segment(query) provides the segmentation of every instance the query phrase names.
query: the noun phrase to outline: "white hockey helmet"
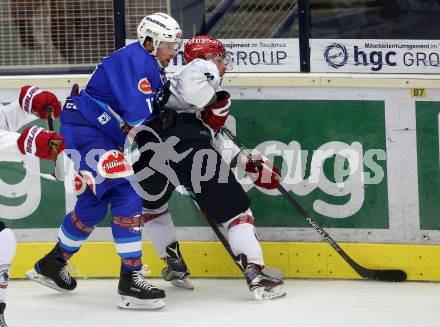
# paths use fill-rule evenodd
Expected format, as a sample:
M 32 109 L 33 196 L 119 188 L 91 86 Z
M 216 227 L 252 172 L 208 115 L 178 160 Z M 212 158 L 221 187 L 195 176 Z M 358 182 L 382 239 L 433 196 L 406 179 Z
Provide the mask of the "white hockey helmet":
M 167 14 L 163 13 L 154 13 L 143 18 L 139 24 L 137 28 L 137 35 L 139 42 L 143 45 L 147 37 L 151 38 L 153 42 L 154 49 L 152 53 L 154 55 L 156 55 L 157 48 L 158 48 L 161 42 L 176 43 L 176 50 L 180 47 L 182 40 L 182 31 L 177 21 L 173 18 Z

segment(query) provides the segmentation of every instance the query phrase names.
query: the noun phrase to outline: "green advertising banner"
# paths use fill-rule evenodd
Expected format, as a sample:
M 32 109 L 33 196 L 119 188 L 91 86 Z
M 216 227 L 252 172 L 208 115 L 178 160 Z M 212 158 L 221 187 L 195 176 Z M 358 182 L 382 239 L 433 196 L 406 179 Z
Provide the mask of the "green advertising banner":
M 339 142 L 343 149 L 361 151 L 358 157 L 363 158 L 367 150 L 376 149 L 385 151 L 385 132 L 384 101 L 377 101 L 251 100 L 236 100 L 231 113 L 235 117 L 238 136 L 251 148 L 273 141 L 284 146 L 283 152 L 274 159 L 283 169 L 284 173 L 292 174 L 292 167 L 299 163 L 303 166 L 296 186 L 286 181 L 285 186 L 294 192 L 299 183 L 309 190 L 301 198 L 301 202 L 306 209 L 313 213 L 322 226 L 350 228 L 388 228 L 386 178 L 377 184 L 364 185 L 360 177 L 352 184 L 352 192 L 348 192 L 341 187 L 336 186 L 338 181 L 347 183 L 349 179 L 363 176 L 359 174 L 344 176 L 347 170 L 355 168 L 367 173 L 371 170 L 361 161 L 359 167 L 350 167 L 346 159 L 335 154 L 319 163 L 318 174 L 324 174 L 326 178 L 342 195 L 327 190 L 322 183 L 323 175 L 311 176 L 312 164 L 318 150 L 328 145 L 332 148 L 332 142 Z M 0 198 L 2 206 L 19 207 L 24 203 L 26 197 L 41 194 L 41 199 L 37 208 L 30 214 L 21 219 L 9 221 L 9 225 L 14 228 L 57 228 L 65 212 L 65 200 L 63 183 L 41 179 L 39 187 L 28 188 L 22 196 L 5 195 Z M 257 219 L 257 225 L 267 227 L 306 227 L 307 223 L 291 209 L 284 199 L 278 195 L 268 195 L 253 187 L 248 193 L 252 202 L 252 208 Z M 206 226 L 192 203 L 184 196 L 176 193 L 170 205 L 177 226 Z M 0 177 L 5 184 L 18 185 L 26 172 L 21 165 L 13 163 L 0 163 Z M 313 205 L 317 201 L 321 201 L 325 206 L 337 208 L 340 216 L 336 219 L 319 211 L 315 211 Z M 41 161 L 41 171 L 49 173 L 53 163 Z M 382 160 L 377 160 L 377 165 L 386 173 L 386 163 Z M 109 226 L 111 220 L 107 219 L 102 226 Z M 296 155 L 296 162 L 291 161 Z M 293 151 L 293 157 L 288 154 Z M 336 176 L 341 176 L 339 181 Z
M 440 230 L 440 216 L 439 212 L 440 196 L 440 163 L 439 159 L 440 151 L 439 143 L 440 131 L 440 102 L 425 101 L 427 102 L 416 102 L 417 143 L 417 156 L 419 184 L 418 182 L 419 192 L 420 228 L 424 230 Z
M 439 126 L 440 104 L 440 90 L 434 89 L 423 92 L 423 98 L 404 88 L 261 87 L 233 87 L 229 90 L 233 99 L 228 126 L 249 149 L 255 149 L 273 160 L 282 169 L 283 185 L 311 215 L 323 227 L 338 241 L 430 244 L 439 242 L 440 164 Z M 0 219 L 4 219 L 10 227 L 18 230 L 17 237 L 20 241 L 53 240 L 65 213 L 73 208 L 75 200 L 73 194 L 66 193 L 67 187 L 61 182 L 54 182 L 40 178 L 37 172 L 51 173 L 53 163 L 33 160 L 26 163 L 27 171 L 21 164 L 0 162 Z M 265 240 L 290 241 L 319 241 L 319 236 L 275 189 L 270 191 L 257 188 L 238 171 L 237 177 L 252 201 L 252 208 L 260 234 Z M 204 221 L 193 202 L 185 195 L 175 192 L 168 207 L 178 228 L 178 237 L 183 240 L 214 240 L 215 236 Z M 109 216 L 94 234 L 101 240 L 111 240 Z

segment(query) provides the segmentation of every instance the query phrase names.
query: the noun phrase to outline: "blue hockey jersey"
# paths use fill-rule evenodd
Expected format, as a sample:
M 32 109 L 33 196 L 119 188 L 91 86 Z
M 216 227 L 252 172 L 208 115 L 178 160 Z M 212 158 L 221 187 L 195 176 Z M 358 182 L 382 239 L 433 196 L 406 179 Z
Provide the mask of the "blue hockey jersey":
M 137 42 L 125 47 L 104 58 L 94 71 L 85 89 L 77 96 L 71 97 L 81 115 L 94 126 L 113 138 L 119 143 L 126 138 L 119 126 L 125 123 L 134 126 L 143 122 L 153 119 L 156 114 L 153 109 L 153 102 L 154 92 L 163 86 L 165 78 L 164 70 L 160 69 L 155 58 L 142 46 Z M 66 112 L 62 118 L 62 122 L 69 123 L 75 123 L 75 115 Z

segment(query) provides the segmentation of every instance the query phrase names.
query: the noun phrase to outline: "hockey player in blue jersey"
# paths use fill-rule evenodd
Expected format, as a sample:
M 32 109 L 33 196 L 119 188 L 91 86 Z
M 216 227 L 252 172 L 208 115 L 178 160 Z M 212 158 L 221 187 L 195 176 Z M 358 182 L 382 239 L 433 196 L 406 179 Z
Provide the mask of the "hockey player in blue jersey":
M 230 169 L 229 162 L 235 157 L 257 186 L 267 189 L 276 189 L 280 184 L 273 171 L 280 173 L 279 169 L 268 159 L 257 157 L 250 162 L 246 156 L 240 155 L 241 149 L 224 145 L 229 141 L 219 131 L 226 121 L 231 103 L 229 93 L 222 89 L 220 84 L 230 63 L 229 57 L 223 44 L 216 38 L 209 36 L 196 36 L 187 42 L 184 49 L 185 65 L 173 75 L 170 81 L 170 95 L 164 107 L 164 112 L 170 111 L 175 113 L 174 123 L 156 132 L 160 139 L 149 133 L 139 133 L 137 140 L 141 157 L 133 166 L 145 195 L 143 199 L 143 218 L 156 251 L 167 265 L 162 271 L 163 278 L 176 286 L 192 289 L 188 269 L 180 252 L 172 219 L 168 207 L 168 201 L 177 186 L 182 185 L 187 189 L 205 215 L 226 229 L 231 249 L 243 269 L 249 289 L 257 300 L 278 298 L 285 295 L 282 278 L 269 276 L 262 271 L 265 265 L 262 250 L 256 235 L 255 220 L 250 205 L 250 200 Z M 274 170 L 257 169 L 254 160 L 269 166 Z M 147 167 L 156 172 L 143 178 L 140 173 Z M 157 161 L 165 162 L 168 155 L 168 164 L 158 168 Z M 225 150 L 227 159 L 222 156 L 222 146 Z M 174 155 L 168 148 L 172 144 Z M 151 145 L 156 138 L 156 145 Z
M 66 151 L 75 150 L 81 159 L 75 163 L 78 174 L 76 180 L 89 187 L 79 188 L 76 205 L 73 211 L 67 214 L 59 230 L 58 242 L 52 251 L 37 262 L 32 270 L 27 273 L 28 277 L 42 284 L 60 291 L 72 291 L 76 286 L 76 282 L 66 269 L 67 260 L 77 251 L 93 230 L 95 226 L 105 218 L 109 205 L 112 217 L 112 232 L 118 254 L 121 258 L 121 269 L 118 290 L 121 297 L 118 307 L 128 309 L 156 309 L 164 306 L 165 292 L 146 282 L 143 277 L 141 260 L 142 200 L 129 183 L 133 170 L 122 152 L 128 131 L 133 127 L 152 119 L 157 115 L 158 111 L 153 102 L 154 93 L 159 91 L 163 87 L 165 79 L 164 69 L 176 54 L 181 42 L 181 30 L 178 23 L 167 14 L 157 13 L 145 17 L 139 24 L 137 31 L 139 41 L 123 48 L 104 58 L 94 71 L 85 89 L 78 95 L 73 95 L 67 99 L 61 115 L 61 134 L 65 137 Z

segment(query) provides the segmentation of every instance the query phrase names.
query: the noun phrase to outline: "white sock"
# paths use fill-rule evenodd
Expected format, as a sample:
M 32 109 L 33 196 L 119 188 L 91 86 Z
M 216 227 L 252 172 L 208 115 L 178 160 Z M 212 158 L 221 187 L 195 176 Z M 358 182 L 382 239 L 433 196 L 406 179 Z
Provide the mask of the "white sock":
M 247 211 L 231 219 L 222 225 L 228 230 L 228 237 L 231 248 L 234 254 L 237 255 L 243 254 L 246 255 L 248 262 L 254 263 L 259 265 L 264 266 L 263 253 L 259 242 L 256 236 L 256 232 L 254 224 L 249 223 L 240 223 L 235 225 L 230 228 L 229 227 L 235 220 L 247 215 L 252 217 L 252 213 L 249 208 Z
M 157 217 L 149 221 L 145 224 L 150 238 L 156 251 L 159 255 L 162 258 L 167 256 L 166 249 L 167 246 L 175 242 L 176 242 L 176 236 L 175 227 L 170 214 L 165 206 L 155 210 L 148 210 L 143 207 L 143 213 L 150 213 L 154 214 L 156 213 L 165 212 Z
M 16 242 L 15 237 L 13 233 L 9 228 L 4 228 L 0 233 L 0 302 L 5 302 L 6 294 L 6 290 L 8 285 L 8 281 L 10 266 L 16 251 Z

